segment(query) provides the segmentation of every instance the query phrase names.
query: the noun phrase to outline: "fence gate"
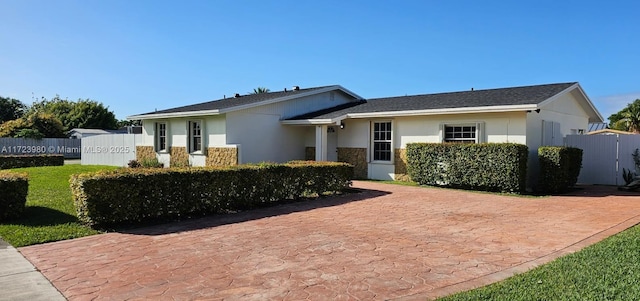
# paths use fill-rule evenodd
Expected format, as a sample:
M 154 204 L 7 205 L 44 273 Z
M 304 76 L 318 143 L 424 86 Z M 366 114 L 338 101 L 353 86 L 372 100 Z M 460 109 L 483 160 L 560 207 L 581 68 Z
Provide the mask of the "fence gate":
M 567 135 L 565 138 L 565 145 L 579 148 L 583 150 L 583 155 L 582 168 L 577 183 L 588 184 L 619 185 L 625 185 L 622 175 L 623 169 L 629 169 L 635 172 L 635 166 L 632 155 L 634 151 L 640 147 L 640 135 Z

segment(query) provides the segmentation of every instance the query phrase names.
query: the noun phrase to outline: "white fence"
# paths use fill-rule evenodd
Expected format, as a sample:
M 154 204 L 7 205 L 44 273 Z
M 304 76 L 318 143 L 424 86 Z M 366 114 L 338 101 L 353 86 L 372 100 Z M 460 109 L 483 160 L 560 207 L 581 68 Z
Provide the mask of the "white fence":
M 0 138 L 0 155 L 27 155 L 40 154 L 45 155 L 62 154 L 66 159 L 76 158 L 80 158 L 81 154 L 81 140 L 64 138 L 45 138 L 41 139 L 19 138 Z
M 113 134 L 109 135 L 99 135 L 83 138 L 81 139 L 82 143 L 82 150 L 81 165 L 101 165 L 122 166 L 126 166 L 130 160 L 136 159 L 136 141 L 140 141 L 143 139 L 141 134 Z
M 622 175 L 623 169 L 635 171 L 635 166 L 632 155 L 634 151 L 640 147 L 640 135 L 619 135 L 568 135 L 565 139 L 565 145 L 583 149 L 583 155 L 582 168 L 577 183 L 590 184 L 619 185 L 625 185 Z

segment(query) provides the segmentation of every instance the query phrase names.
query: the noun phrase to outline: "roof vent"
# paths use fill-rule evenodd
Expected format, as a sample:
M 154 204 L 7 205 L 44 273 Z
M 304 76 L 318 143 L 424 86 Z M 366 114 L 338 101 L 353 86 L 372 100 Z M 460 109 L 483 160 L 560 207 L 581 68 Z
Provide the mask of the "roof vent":
M 293 89 L 295 91 L 299 91 L 300 89 L 300 87 L 298 86 L 293 86 L 292 90 Z
M 287 88 L 284 88 L 284 92 L 287 92 Z
M 238 93 L 236 93 L 234 97 L 237 98 L 241 97 L 242 96 Z
M 472 86 L 471 91 L 474 91 L 474 88 Z

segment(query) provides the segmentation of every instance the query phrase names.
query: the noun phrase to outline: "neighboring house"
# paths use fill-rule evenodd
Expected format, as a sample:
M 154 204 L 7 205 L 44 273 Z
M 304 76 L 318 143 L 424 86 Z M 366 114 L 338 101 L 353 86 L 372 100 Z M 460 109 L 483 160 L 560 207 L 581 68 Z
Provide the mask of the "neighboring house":
M 619 134 L 626 135 L 632 135 L 637 134 L 632 132 L 623 131 L 612 129 L 600 129 L 602 130 L 597 130 L 588 132 L 587 135 L 615 135 Z
M 142 134 L 142 126 L 127 126 L 116 130 L 91 129 L 79 128 L 75 128 L 71 130 L 67 133 L 67 136 L 72 139 L 80 139 L 98 135 L 115 134 Z
M 608 124 L 604 122 L 600 122 L 602 123 L 590 123 L 588 128 L 587 133 L 590 132 L 592 132 L 600 130 L 608 129 Z
M 526 144 L 530 150 L 530 165 L 534 171 L 537 148 L 543 145 L 562 145 L 564 135 L 586 131 L 589 123 L 602 122 L 602 117 L 577 82 L 543 85 L 371 99 L 366 100 L 354 93 L 338 85 L 305 89 L 294 88 L 293 90 L 241 96 L 132 116 L 130 120 L 142 120 L 144 140 L 137 146 L 138 157 L 155 156 L 167 166 L 176 160 L 187 160 L 194 166 L 246 163 L 266 161 L 281 162 L 298 159 L 308 159 L 349 162 L 354 165 L 357 177 L 376 179 L 403 179 L 406 175 L 405 147 L 408 142 L 459 142 L 463 143 L 506 142 Z
M 124 130 L 110 130 L 96 129 L 74 128 L 67 133 L 67 136 L 72 139 L 80 139 L 98 135 L 113 134 L 125 134 L 127 133 L 126 129 Z

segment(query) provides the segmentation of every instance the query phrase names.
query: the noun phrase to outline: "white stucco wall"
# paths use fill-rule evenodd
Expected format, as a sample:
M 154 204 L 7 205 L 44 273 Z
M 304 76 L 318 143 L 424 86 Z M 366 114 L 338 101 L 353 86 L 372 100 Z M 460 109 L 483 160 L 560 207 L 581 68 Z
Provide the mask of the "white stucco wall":
M 299 98 L 294 100 L 276 103 L 248 109 L 231 112 L 226 114 L 226 143 L 239 145 L 240 153 L 239 159 L 241 163 L 255 163 L 264 161 L 279 162 L 286 162 L 292 160 L 303 160 L 305 155 L 305 146 L 315 146 L 315 126 L 300 126 L 282 125 L 279 121 L 310 112 L 325 109 L 355 100 L 342 92 L 335 91 Z
M 582 107 L 571 93 L 566 93 L 553 101 L 543 106 L 539 113 L 532 112 L 527 115 L 527 144 L 530 149 L 536 149 L 543 145 L 543 121 L 560 123 L 560 132 L 563 137 L 570 134 L 575 134 L 575 130 L 587 130 L 589 117 Z
M 224 115 L 216 115 L 214 116 L 204 116 L 189 118 L 179 118 L 152 120 L 143 120 L 143 143 L 138 145 L 154 146 L 154 138 L 155 124 L 159 122 L 167 123 L 167 144 L 168 148 L 166 152 L 157 153 L 158 160 L 168 167 L 170 159 L 169 151 L 171 147 L 187 147 L 188 121 L 202 121 L 202 126 L 203 142 L 205 147 L 226 146 L 226 137 L 225 130 L 226 124 Z M 189 156 L 190 163 L 194 166 L 204 166 L 206 159 L 205 155 L 190 155 Z
M 420 142 L 441 143 L 440 124 L 459 124 L 484 123 L 483 141 L 497 143 L 506 142 L 526 144 L 526 112 L 506 112 L 504 113 L 465 114 L 447 115 L 437 115 L 371 119 L 348 119 L 343 121 L 346 128 L 337 130 L 338 136 L 338 147 L 361 148 L 367 148 L 369 177 L 373 179 L 390 180 L 394 178 L 394 162 L 371 162 L 371 134 L 370 125 L 372 121 L 391 121 L 393 128 L 393 149 L 406 148 L 406 143 Z M 306 129 L 306 146 L 314 146 L 314 130 Z
M 508 142 L 526 144 L 526 120 L 523 112 L 507 112 L 505 113 L 465 114 L 451 115 L 440 115 L 424 116 L 404 117 L 394 119 L 394 148 L 405 148 L 407 143 L 421 142 L 436 143 L 442 142 L 440 130 L 442 124 L 450 125 L 484 123 L 484 130 L 481 141 L 496 143 Z
M 275 115 L 261 114 L 242 111 L 244 112 L 233 112 L 227 114 L 227 127 L 229 130 L 227 134 L 227 143 L 232 144 L 239 145 L 239 159 L 240 163 L 256 163 L 265 161 L 274 162 L 286 162 L 292 160 L 300 160 L 304 159 L 305 144 L 305 127 L 287 126 L 280 124 L 280 115 Z
M 560 96 L 542 107 L 539 113 L 531 112 L 527 114 L 526 127 L 527 130 L 526 143 L 529 148 L 529 160 L 528 165 L 529 173 L 528 184 L 532 189 L 537 185 L 539 172 L 539 168 L 537 152 L 538 148 L 544 144 L 543 141 L 555 140 L 555 146 L 559 146 L 563 145 L 563 139 L 558 137 L 555 139 L 544 139 L 544 135 L 550 135 L 550 132 L 544 133 L 543 124 L 545 122 L 557 123 L 560 127 L 559 132 L 562 137 L 571 134 L 580 129 L 587 130 L 589 119 L 588 115 L 572 93 L 567 93 Z

